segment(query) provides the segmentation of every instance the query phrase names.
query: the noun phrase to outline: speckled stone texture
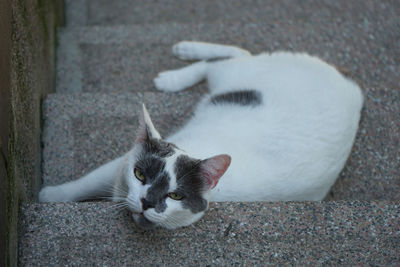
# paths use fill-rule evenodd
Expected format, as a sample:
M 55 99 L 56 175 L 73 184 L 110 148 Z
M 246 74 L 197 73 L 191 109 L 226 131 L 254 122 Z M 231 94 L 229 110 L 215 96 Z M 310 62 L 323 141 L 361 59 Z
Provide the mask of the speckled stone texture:
M 363 265 L 395 266 L 400 264 L 400 207 L 398 203 L 386 202 L 356 202 L 255 203 L 214 203 L 205 217 L 194 225 L 173 231 L 160 229 L 151 231 L 144 231 L 137 227 L 127 212 L 118 212 L 108 203 L 30 204 L 22 206 L 19 262 L 20 266 L 143 266 L 154 265 L 207 266 L 230 266 L 235 264 L 247 266 L 260 265 L 314 265 L 318 266 L 335 265 L 350 266 Z
M 195 225 L 174 231 L 161 230 L 145 231 L 137 228 L 125 211 L 118 213 L 112 203 L 24 204 L 21 209 L 19 262 L 21 266 L 94 265 L 120 266 L 127 265 L 268 265 L 369 265 L 392 266 L 400 265 L 400 220 L 399 205 L 400 183 L 400 30 L 400 2 L 367 0 L 344 1 L 316 0 L 296 1 L 183 0 L 179 1 L 67 0 L 67 28 L 58 31 L 59 39 L 57 73 L 57 94 L 49 96 L 43 103 L 43 117 L 45 124 L 43 135 L 43 168 L 45 184 L 54 184 L 75 179 L 105 162 L 127 151 L 132 146 L 141 102 L 146 103 L 151 115 L 162 134 L 166 136 L 182 126 L 191 115 L 198 100 L 207 91 L 204 83 L 183 92 L 169 94 L 156 91 L 151 79 L 160 71 L 186 65 L 171 55 L 171 46 L 181 40 L 196 40 L 238 45 L 255 53 L 283 50 L 305 52 L 318 56 L 352 75 L 363 88 L 365 100 L 359 131 L 350 158 L 327 199 L 332 201 L 284 203 L 212 203 L 208 214 Z
M 342 199 L 365 200 L 374 200 L 378 199 L 395 200 L 400 200 L 400 90 L 376 89 L 367 89 L 363 91 L 365 101 L 358 133 L 351 154 L 345 167 L 331 191 L 328 200 Z
M 257 24 L 247 23 L 193 24 L 141 25 L 127 26 L 74 28 L 60 32 L 61 45 L 58 51 L 59 64 L 57 71 L 57 91 L 62 92 L 84 91 L 88 92 L 141 91 L 151 89 L 152 80 L 159 71 L 186 65 L 172 57 L 171 48 L 174 43 L 183 40 L 197 40 L 237 45 L 247 49 L 254 54 L 282 50 L 305 52 L 315 55 L 340 68 L 349 71 L 364 87 L 397 88 L 400 77 L 399 57 L 400 36 L 398 32 L 399 22 L 389 18 L 377 16 L 374 21 L 356 21 L 342 20 L 332 22 L 328 19 L 320 22 L 311 22 L 284 20 L 273 22 L 264 21 Z M 332 26 L 325 25 L 329 21 Z

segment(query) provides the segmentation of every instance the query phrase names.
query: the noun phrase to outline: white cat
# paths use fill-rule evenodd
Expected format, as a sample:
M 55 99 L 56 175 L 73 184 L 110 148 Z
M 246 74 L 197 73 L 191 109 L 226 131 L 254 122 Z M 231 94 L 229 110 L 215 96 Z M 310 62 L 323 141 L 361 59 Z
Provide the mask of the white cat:
M 144 106 L 140 129 L 133 149 L 123 156 L 100 167 L 82 178 L 62 185 L 45 187 L 39 194 L 40 201 L 75 201 L 95 197 L 111 191 L 115 201 L 123 201 L 131 211 L 136 222 L 143 227 L 161 226 L 171 229 L 188 225 L 198 220 L 206 211 L 209 201 L 262 201 L 323 200 L 341 171 L 350 153 L 358 126 L 363 100 L 361 90 L 357 84 L 342 75 L 332 66 L 315 57 L 304 54 L 282 52 L 252 56 L 245 50 L 231 46 L 185 41 L 173 46 L 173 53 L 181 59 L 202 60 L 181 69 L 163 72 L 154 80 L 157 88 L 163 91 L 179 91 L 205 79 L 208 83 L 210 92 L 198 105 L 194 116 L 187 125 L 165 140 L 157 132 Z

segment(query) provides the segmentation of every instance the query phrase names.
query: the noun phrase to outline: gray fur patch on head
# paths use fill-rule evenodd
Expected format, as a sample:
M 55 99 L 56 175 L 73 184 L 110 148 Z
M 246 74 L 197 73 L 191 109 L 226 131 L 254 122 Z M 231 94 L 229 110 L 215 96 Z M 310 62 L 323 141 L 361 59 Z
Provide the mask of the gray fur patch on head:
M 200 160 L 194 159 L 189 157 L 185 155 L 182 155 L 177 158 L 175 165 L 175 173 L 177 181 L 177 193 L 187 196 L 182 200 L 183 207 L 190 209 L 194 213 L 202 212 L 207 209 L 208 205 L 207 200 L 203 198 L 204 186 L 204 181 L 201 176 L 200 167 Z
M 154 208 L 156 212 L 160 213 L 164 211 L 167 207 L 165 200 L 165 197 L 168 192 L 170 177 L 165 170 L 165 166 L 166 164 L 165 159 L 159 157 L 153 154 L 149 154 L 144 151 L 139 157 L 135 165 L 146 178 L 145 183 L 151 186 L 148 188 L 145 200 L 147 206 Z
M 160 173 L 159 173 L 157 177 L 150 187 L 147 191 L 146 200 L 150 205 L 154 207 L 155 211 L 159 213 L 164 212 L 167 207 L 166 202 L 166 196 L 168 192 L 169 185 L 170 179 L 169 175 L 164 171 Z
M 262 104 L 262 95 L 259 91 L 255 90 L 239 90 L 241 91 L 237 91 L 229 92 L 213 96 L 210 100 L 211 103 L 216 105 L 221 104 L 236 104 L 244 106 L 257 106 Z
M 143 173 L 146 178 L 146 184 L 149 184 L 153 183 L 160 173 L 164 171 L 165 164 L 166 164 L 165 160 L 152 154 L 143 153 L 141 154 L 140 154 L 137 161 L 135 165 L 135 168 L 137 168 Z
M 165 158 L 171 156 L 175 153 L 175 150 L 176 146 L 170 143 L 164 141 L 160 139 L 156 139 L 154 138 L 148 137 L 146 141 L 142 144 L 144 151 L 150 154 L 156 155 L 160 157 Z

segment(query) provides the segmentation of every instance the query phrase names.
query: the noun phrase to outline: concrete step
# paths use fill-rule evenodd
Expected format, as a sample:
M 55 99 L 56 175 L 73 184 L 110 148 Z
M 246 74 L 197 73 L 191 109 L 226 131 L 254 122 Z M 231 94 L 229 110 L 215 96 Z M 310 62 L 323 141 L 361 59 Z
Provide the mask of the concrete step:
M 257 0 L 249 2 L 237 0 L 221 0 L 217 1 L 209 0 L 198 1 L 194 0 L 148 0 L 144 2 L 137 0 L 116 0 L 112 1 L 102 0 L 67 0 L 67 26 L 95 26 L 157 24 L 163 24 L 172 22 L 187 23 L 199 23 L 208 22 L 212 23 L 229 22 L 249 22 L 256 23 L 260 21 L 279 21 L 283 18 L 295 21 L 305 21 L 315 24 L 334 18 L 343 18 L 347 20 L 362 21 L 366 18 L 375 17 L 377 12 L 396 16 L 399 8 L 395 1 L 386 1 L 382 3 L 373 0 L 355 1 L 338 0 L 333 2 L 328 0 L 308 0 L 294 3 L 290 1 Z
M 400 56 L 394 40 L 400 38 L 396 21 L 389 18 L 383 22 L 375 21 L 370 23 L 368 27 L 357 22 L 342 20 L 332 23 L 328 20 L 324 23 L 309 24 L 303 21 L 294 23 L 284 18 L 276 22 L 267 21 L 256 23 L 212 23 L 190 24 L 175 23 L 167 24 L 96 27 L 67 28 L 59 31 L 59 46 L 57 54 L 57 92 L 65 93 L 72 92 L 85 92 L 146 91 L 152 88 L 152 80 L 159 71 L 180 67 L 188 64 L 173 58 L 171 51 L 172 45 L 181 40 L 196 40 L 238 45 L 255 53 L 285 50 L 303 52 L 318 56 L 339 68 L 348 70 L 364 87 L 372 87 L 397 89 L 400 78 L 400 67 L 397 63 Z
M 212 203 L 209 211 L 200 221 L 191 226 L 173 231 L 159 229 L 151 231 L 141 230 L 135 225 L 127 212 L 119 212 L 109 203 L 100 202 L 74 203 L 23 204 L 21 210 L 19 239 L 19 266 L 143 266 L 154 265 L 205 266 L 209 265 L 222 266 L 243 265 L 247 266 L 262 265 L 314 265 L 318 266 L 335 265 L 349 266 L 364 265 L 395 266 L 400 264 L 400 211 L 398 202 L 372 201 L 364 202 L 352 201 L 332 202 L 252 203 Z
M 150 113 L 162 135 L 166 136 L 183 125 L 192 113 L 195 104 L 206 90 L 204 85 L 200 85 L 194 88 L 178 93 L 144 92 L 95 94 L 91 93 L 59 94 L 50 95 L 44 102 L 43 114 L 45 123 L 43 134 L 43 171 L 45 184 L 56 184 L 77 178 L 94 168 L 128 151 L 132 146 L 137 126 L 137 117 L 141 109 L 141 103 L 146 103 Z M 374 199 L 389 200 L 400 200 L 400 158 L 398 149 L 400 142 L 399 130 L 400 126 L 400 91 L 384 89 L 365 89 L 365 106 L 362 112 L 361 124 L 352 153 L 343 171 L 328 198 L 332 200 L 370 200 Z
M 67 0 L 68 27 L 59 31 L 59 46 L 57 56 L 57 92 L 62 94 L 49 95 L 43 104 L 44 129 L 43 134 L 43 162 L 44 184 L 56 184 L 77 178 L 109 160 L 129 150 L 133 142 L 141 103 L 145 102 L 162 136 L 167 136 L 183 125 L 190 116 L 201 95 L 207 91 L 204 84 L 183 92 L 171 94 L 156 92 L 151 79 L 160 71 L 186 65 L 172 57 L 170 50 L 173 44 L 181 40 L 197 40 L 239 45 L 255 53 L 280 50 L 301 51 L 316 55 L 341 68 L 349 70 L 364 87 L 365 101 L 360 128 L 352 154 L 326 202 L 258 203 L 212 203 L 209 213 L 195 225 L 174 231 L 161 230 L 143 231 L 135 226 L 126 211 L 119 212 L 107 202 L 22 204 L 19 231 L 19 262 L 20 266 L 99 265 L 266 265 L 347 265 L 366 264 L 387 266 L 400 264 L 398 251 L 400 236 L 399 198 L 400 194 L 400 93 L 398 85 L 400 74 L 398 40 L 398 6 L 395 2 L 361 1 L 305 1 L 294 4 L 290 1 L 214 1 L 185 1 Z

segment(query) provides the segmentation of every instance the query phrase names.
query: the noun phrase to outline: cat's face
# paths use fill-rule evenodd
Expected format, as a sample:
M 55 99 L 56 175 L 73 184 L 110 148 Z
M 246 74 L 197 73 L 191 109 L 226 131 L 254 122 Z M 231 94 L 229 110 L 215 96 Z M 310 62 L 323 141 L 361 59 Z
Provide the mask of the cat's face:
M 138 134 L 135 146 L 131 153 L 125 173 L 125 183 L 128 188 L 128 194 L 126 200 L 137 224 L 144 228 L 150 228 L 158 226 L 170 229 L 189 225 L 201 218 L 208 207 L 209 191 L 215 187 L 220 177 L 224 174 L 230 163 L 230 157 L 226 155 L 221 155 L 202 160 L 192 158 L 176 146 L 163 140 L 152 124 L 147 112 L 144 107 L 144 114 L 142 119 L 141 128 Z

